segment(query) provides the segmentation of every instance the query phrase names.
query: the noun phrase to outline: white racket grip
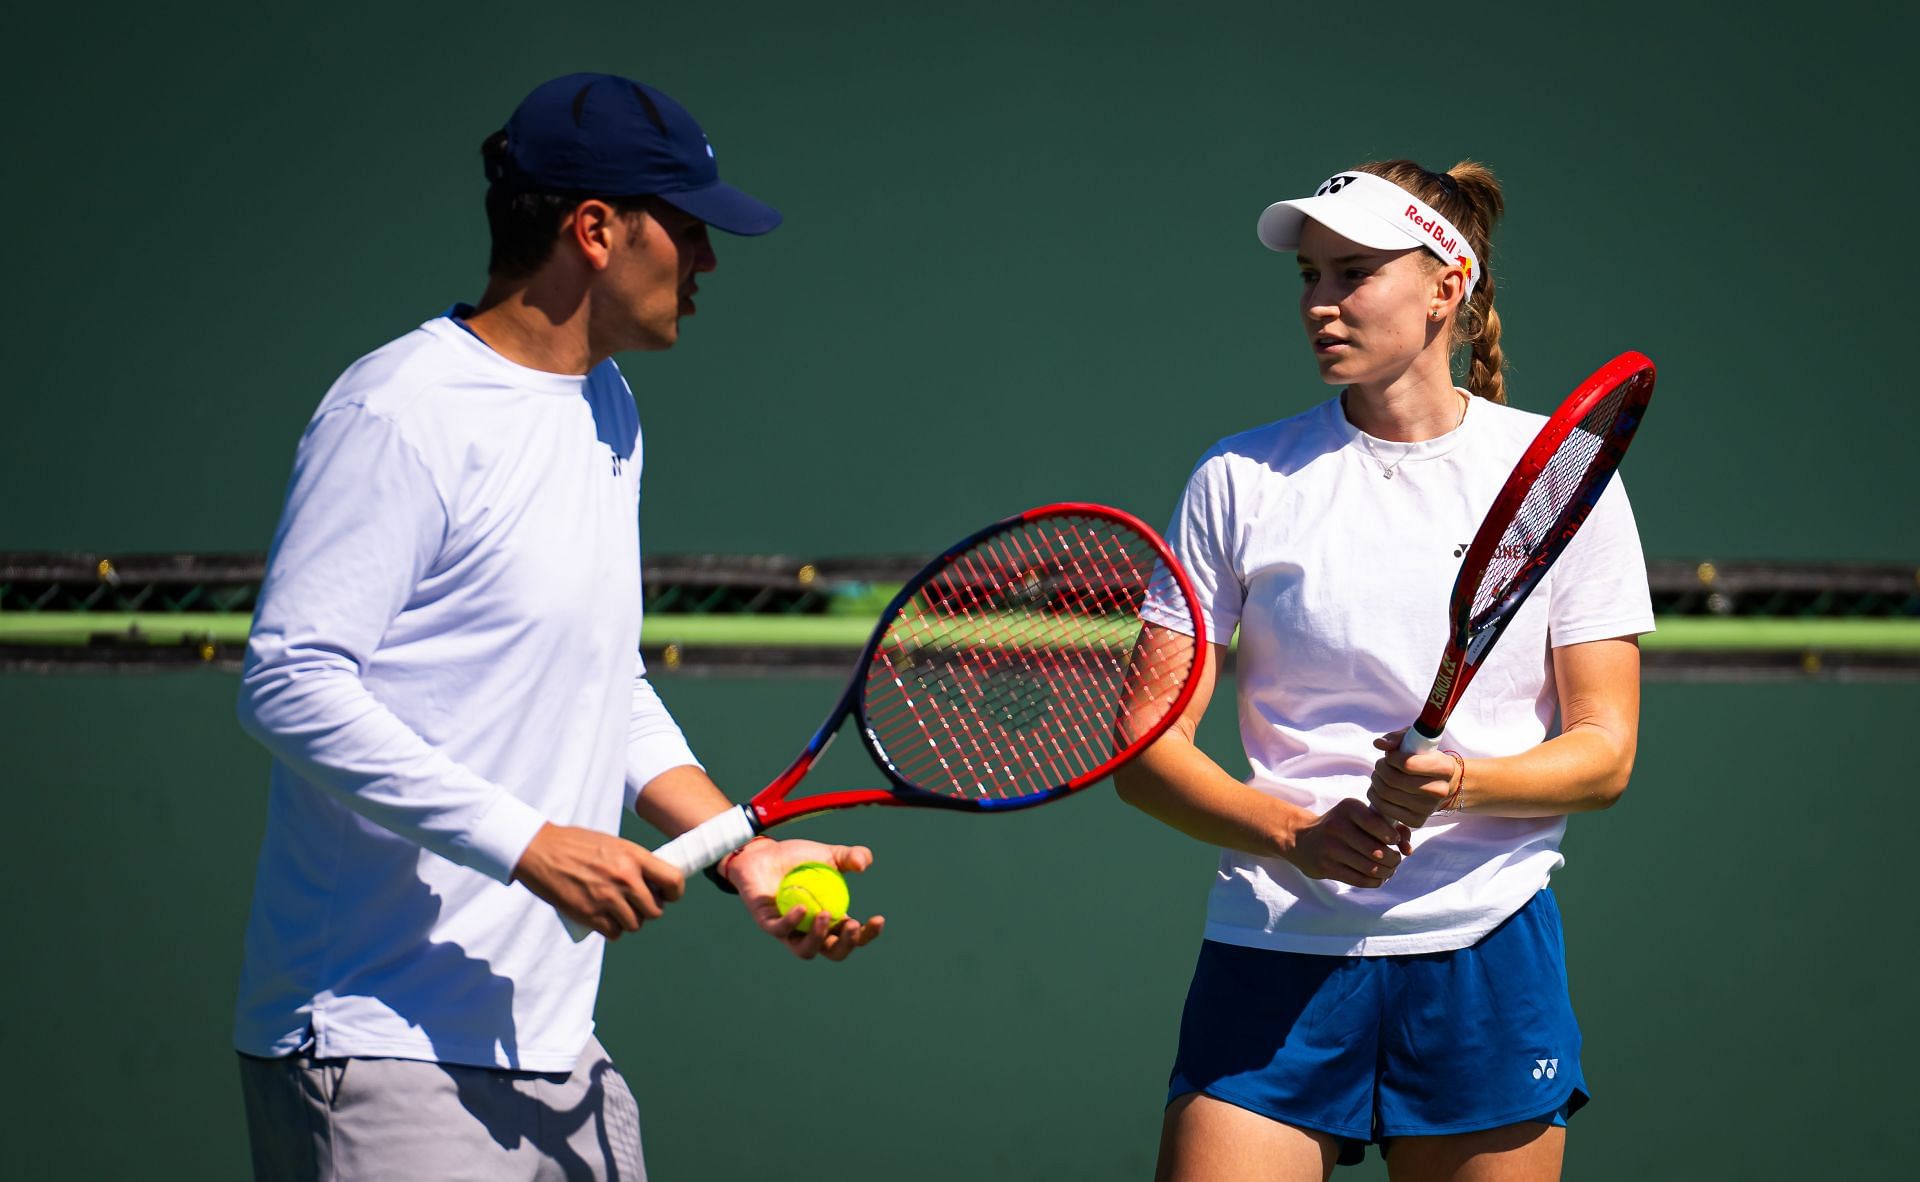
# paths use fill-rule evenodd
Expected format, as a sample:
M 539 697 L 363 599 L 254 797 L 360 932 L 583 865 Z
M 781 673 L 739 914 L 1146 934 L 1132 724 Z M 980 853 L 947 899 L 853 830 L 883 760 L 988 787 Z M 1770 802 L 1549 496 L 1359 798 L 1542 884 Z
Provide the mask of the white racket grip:
M 1399 745 L 1399 751 L 1405 754 L 1416 754 L 1431 751 L 1437 748 L 1440 742 L 1439 737 L 1429 739 L 1418 731 L 1414 726 L 1408 726 Z
M 729 809 L 705 821 L 654 850 L 654 854 L 689 875 L 711 866 L 728 853 L 743 846 L 757 834 L 748 806 L 740 805 Z M 564 915 L 563 921 L 570 936 L 578 943 L 593 934 L 593 930 Z
M 687 874 L 706 869 L 728 853 L 743 846 L 757 834 L 748 805 L 741 805 L 729 809 L 694 827 L 653 851 L 655 855 L 669 862 Z

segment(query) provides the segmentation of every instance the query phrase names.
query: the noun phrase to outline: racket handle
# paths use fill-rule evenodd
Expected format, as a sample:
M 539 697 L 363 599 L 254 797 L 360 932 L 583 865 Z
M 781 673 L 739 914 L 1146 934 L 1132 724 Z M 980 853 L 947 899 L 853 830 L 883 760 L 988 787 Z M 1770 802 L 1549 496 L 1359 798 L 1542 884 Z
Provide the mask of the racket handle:
M 707 868 L 732 851 L 746 844 L 758 833 L 748 806 L 740 805 L 729 809 L 686 831 L 652 852 L 688 875 Z M 564 915 L 563 921 L 570 936 L 577 942 L 595 933 L 591 929 Z
M 1439 746 L 1441 735 L 1435 735 L 1430 737 L 1421 732 L 1416 726 L 1408 726 L 1399 745 L 1399 751 L 1405 754 L 1415 754 L 1427 752 L 1435 749 Z
M 744 845 L 759 832 L 748 805 L 741 805 L 729 809 L 686 831 L 652 852 L 687 874 L 703 870 L 719 861 L 723 856 Z

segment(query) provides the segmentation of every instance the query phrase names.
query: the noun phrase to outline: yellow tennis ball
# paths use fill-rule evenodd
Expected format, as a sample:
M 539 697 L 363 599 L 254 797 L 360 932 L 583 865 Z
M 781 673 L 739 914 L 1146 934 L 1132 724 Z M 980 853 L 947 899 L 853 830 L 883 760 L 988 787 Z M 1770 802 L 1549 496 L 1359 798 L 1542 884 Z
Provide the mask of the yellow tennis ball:
M 796 930 L 810 933 L 817 915 L 825 914 L 831 924 L 847 916 L 850 897 L 847 881 L 836 868 L 823 863 L 809 862 L 795 866 L 780 881 L 774 901 L 783 916 L 796 907 L 806 907 L 807 914 Z

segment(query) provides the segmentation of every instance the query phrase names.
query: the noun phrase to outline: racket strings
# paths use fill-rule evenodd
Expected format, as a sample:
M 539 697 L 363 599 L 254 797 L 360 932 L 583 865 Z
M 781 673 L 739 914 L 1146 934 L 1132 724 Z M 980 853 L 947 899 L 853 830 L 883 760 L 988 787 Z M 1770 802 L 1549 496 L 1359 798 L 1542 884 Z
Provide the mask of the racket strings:
M 931 601 L 970 621 L 984 623 L 1018 605 L 1030 613 L 1021 621 L 1033 634 L 1034 645 L 991 653 L 993 661 L 972 661 L 959 651 L 945 655 L 941 674 L 951 677 L 951 686 L 931 682 L 957 710 L 914 711 L 913 725 L 942 728 L 946 736 L 928 732 L 929 749 L 942 748 L 941 771 L 962 772 L 996 796 L 1020 795 L 1013 768 L 1025 766 L 1062 783 L 1098 765 L 1087 762 L 1088 732 L 1093 723 L 1070 696 L 1059 700 L 1065 711 L 1052 728 L 1032 736 L 1038 743 L 1025 741 L 1022 724 L 1055 703 L 1030 653 L 1037 651 L 1055 653 L 1060 677 L 1084 682 L 1093 671 L 1078 661 L 1059 628 L 1046 628 L 1046 616 L 1032 613 L 1047 606 L 1041 599 L 1056 592 L 1069 604 L 1077 597 L 1073 587 L 1048 587 L 1044 579 L 1036 580 L 1038 555 L 1011 544 L 1019 539 L 996 538 L 950 563 L 948 576 L 935 582 L 931 590 L 945 593 Z M 1046 556 L 1060 569 L 1073 569 L 1056 551 Z M 879 734 L 897 741 L 902 731 L 897 726 Z M 1008 692 L 1029 700 L 1009 708 Z M 953 573 L 965 576 L 960 593 L 955 593 Z M 968 745 L 980 748 L 989 758 L 983 761 Z M 1058 613 L 1062 623 L 1076 613 Z M 1015 580 L 1004 577 L 1008 571 L 1019 573 Z
M 1082 769 L 1071 766 L 1071 752 L 1026 741 L 1021 724 L 1045 710 L 1044 683 L 1015 681 L 1031 668 L 1025 661 L 1016 669 L 1003 659 L 986 662 L 971 660 L 965 647 L 934 655 L 917 652 L 905 667 L 895 667 L 891 644 L 881 649 L 901 688 L 913 682 L 931 694 L 904 696 L 899 703 L 907 709 L 885 714 L 870 705 L 869 724 L 891 750 L 923 748 L 937 760 L 946 783 L 976 785 L 982 794 L 1009 795 L 1014 766 L 1033 767 L 1070 779 Z M 990 546 L 988 552 L 966 554 L 950 563 L 948 574 L 929 587 L 941 594 L 919 596 L 918 605 L 926 610 L 944 610 L 964 621 L 979 623 L 1010 609 L 1006 597 L 995 593 L 994 571 L 1016 565 L 1015 557 Z M 1031 599 L 1034 588 L 1023 583 L 1010 589 L 1015 599 Z M 955 574 L 966 576 L 956 586 Z
M 986 694 L 987 684 L 994 681 L 1003 692 L 1009 688 L 1006 672 L 966 660 L 962 650 L 945 651 L 887 642 L 878 653 L 885 681 L 906 692 L 875 701 L 870 678 L 867 726 L 889 752 L 928 750 L 938 760 L 941 779 L 951 784 L 1004 784 L 1009 766 L 1047 762 L 1019 738 L 1018 726 L 1035 707 L 1024 687 L 1015 687 L 1013 702 Z M 948 589 L 943 599 L 946 610 L 966 620 L 980 615 L 973 596 Z M 936 603 L 923 596 L 913 605 L 924 612 Z
M 1595 463 L 1613 432 L 1632 383 L 1621 383 L 1589 409 L 1552 454 L 1499 539 L 1478 584 L 1467 614 L 1474 621 L 1501 602 L 1520 575 L 1567 532 L 1565 519 L 1569 510 L 1596 491 L 1594 487 L 1612 473 L 1610 465 L 1597 473 Z
M 990 536 L 954 558 L 904 605 L 884 633 L 866 679 L 863 713 L 869 731 L 900 777 L 928 791 L 969 799 L 1014 799 L 1054 789 L 1097 772 L 1163 716 L 1193 668 L 1192 643 L 1184 661 L 1168 646 L 1144 647 L 1139 612 L 1160 565 L 1153 542 L 1114 520 L 1075 514 L 1038 518 Z

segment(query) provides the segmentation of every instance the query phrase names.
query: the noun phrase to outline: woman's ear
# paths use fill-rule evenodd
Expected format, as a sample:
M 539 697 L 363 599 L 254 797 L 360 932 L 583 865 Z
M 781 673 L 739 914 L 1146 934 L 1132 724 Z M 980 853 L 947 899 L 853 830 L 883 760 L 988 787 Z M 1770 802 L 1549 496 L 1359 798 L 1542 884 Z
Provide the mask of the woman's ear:
M 1466 277 L 1462 266 L 1457 264 L 1444 266 L 1436 273 L 1429 308 L 1429 319 L 1436 322 L 1443 321 L 1466 299 L 1467 292 Z

